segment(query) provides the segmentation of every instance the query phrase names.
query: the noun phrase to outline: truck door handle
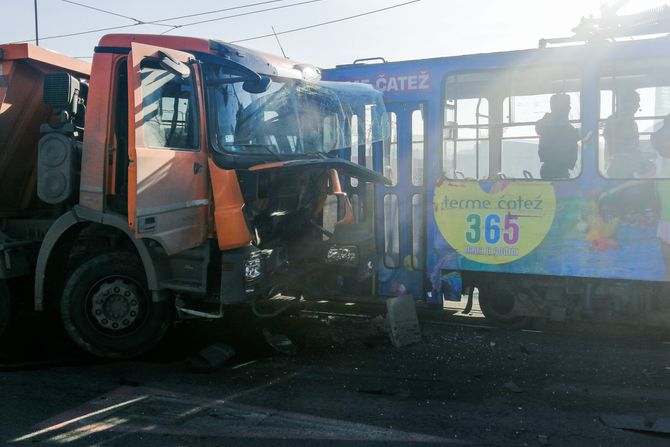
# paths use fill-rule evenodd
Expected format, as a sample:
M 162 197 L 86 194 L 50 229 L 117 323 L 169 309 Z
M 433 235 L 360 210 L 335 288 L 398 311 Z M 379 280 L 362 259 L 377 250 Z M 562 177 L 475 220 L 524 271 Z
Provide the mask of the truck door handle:
M 202 171 L 203 165 L 198 162 L 195 162 L 193 166 L 193 169 L 194 175 L 197 174 Z

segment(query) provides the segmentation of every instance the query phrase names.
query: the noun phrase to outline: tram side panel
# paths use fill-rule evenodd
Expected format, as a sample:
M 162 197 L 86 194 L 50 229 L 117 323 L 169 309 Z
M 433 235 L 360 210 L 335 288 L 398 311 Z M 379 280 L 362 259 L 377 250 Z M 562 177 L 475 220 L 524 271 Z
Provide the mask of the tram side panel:
M 653 180 L 637 174 L 626 179 L 606 178 L 602 136 L 604 120 L 612 111 L 622 85 L 615 75 L 603 75 L 604 66 L 609 70 L 608 54 L 631 60 L 651 51 L 657 59 L 663 50 L 648 42 L 622 43 L 606 55 L 586 47 L 537 50 L 339 68 L 324 74 L 331 79 L 368 82 L 385 91 L 387 105 L 422 101 L 428 111 L 425 160 L 425 264 L 423 288 L 412 295 L 427 298 L 441 307 L 443 299 L 459 300 L 468 289 L 479 288 L 481 304 L 486 316 L 506 325 L 519 325 L 525 317 L 542 317 L 555 319 L 590 318 L 594 315 L 667 325 L 668 300 L 662 298 L 668 282 L 667 250 L 660 235 L 670 182 L 657 174 Z M 534 160 L 522 175 L 521 160 L 504 159 L 503 149 L 529 143 L 514 136 L 523 126 L 536 138 L 533 122 L 549 110 L 549 96 L 571 91 L 576 116 L 571 119 L 583 138 L 579 162 L 570 179 L 550 181 L 540 179 L 537 144 L 526 152 Z M 486 118 L 484 137 L 490 146 L 476 162 L 477 172 L 468 172 L 456 163 L 456 155 L 448 167 L 446 141 L 468 135 L 465 128 L 479 132 L 474 121 L 459 127 L 449 109 L 449 98 L 464 99 L 482 97 L 489 104 L 477 116 Z M 639 132 L 647 134 L 644 144 L 660 168 L 667 163 L 651 152 L 649 138 L 667 113 L 657 96 L 655 111 L 638 113 Z M 425 73 L 429 88 L 422 90 L 388 92 L 388 81 L 411 71 Z M 390 287 L 409 274 L 411 266 L 401 265 L 393 271 L 380 270 L 380 290 L 395 291 Z M 515 94 L 542 104 L 525 118 L 511 110 Z M 649 68 L 630 66 L 642 71 L 638 79 L 648 79 L 633 87 L 643 90 L 654 77 Z M 378 218 L 389 205 L 378 200 L 376 210 Z M 525 72 L 527 80 L 515 83 L 513 76 Z M 533 69 L 523 66 L 528 60 L 536 64 Z M 409 193 L 410 189 L 396 188 L 394 192 Z M 411 228 L 401 223 L 400 234 Z M 613 102 L 609 111 L 600 103 Z M 450 79 L 461 83 L 453 88 Z

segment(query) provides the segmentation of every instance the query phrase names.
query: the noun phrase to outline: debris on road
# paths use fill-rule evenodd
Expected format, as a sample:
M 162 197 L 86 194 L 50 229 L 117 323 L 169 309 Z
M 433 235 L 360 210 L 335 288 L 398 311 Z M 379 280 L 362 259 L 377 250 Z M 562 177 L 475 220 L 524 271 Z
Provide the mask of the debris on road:
M 297 350 L 295 345 L 292 342 L 286 335 L 280 334 L 272 334 L 266 327 L 262 331 L 266 341 L 271 347 L 282 354 L 291 356 L 295 355 Z
M 538 435 L 538 444 L 543 447 L 545 447 L 549 445 L 548 436 L 546 435 Z
M 235 351 L 232 347 L 222 343 L 218 343 L 209 346 L 199 352 L 197 356 L 188 361 L 188 369 L 193 372 L 212 372 L 220 368 L 237 353 Z
M 396 297 L 390 298 L 386 300 L 387 310 L 387 318 L 390 330 L 390 337 L 392 342 L 395 347 L 401 347 L 420 342 L 421 334 L 416 309 L 415 301 L 411 295 L 404 295 Z

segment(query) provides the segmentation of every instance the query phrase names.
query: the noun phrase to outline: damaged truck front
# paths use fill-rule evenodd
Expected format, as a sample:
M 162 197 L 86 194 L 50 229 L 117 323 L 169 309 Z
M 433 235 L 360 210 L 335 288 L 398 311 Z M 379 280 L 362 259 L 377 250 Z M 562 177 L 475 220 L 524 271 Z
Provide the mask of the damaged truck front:
M 165 334 L 175 315 L 210 318 L 222 317 L 226 304 L 254 303 L 280 293 L 302 296 L 338 286 L 337 277 L 367 278 L 376 271 L 374 239 L 365 226 L 356 223 L 349 200 L 340 187 L 340 178 L 354 177 L 363 182 L 386 182 L 384 176 L 337 157 L 351 145 L 352 117 L 362 115 L 369 140 L 383 140 L 387 134 L 386 114 L 380 95 L 365 85 L 321 82 L 317 68 L 215 41 L 171 36 L 111 35 L 100 40 L 89 73 L 69 69 L 58 59 L 31 60 L 30 46 L 4 46 L 7 54 L 14 54 L 13 63 L 31 65 L 34 78 L 43 82 L 44 102 L 51 117 L 35 128 L 21 126 L 19 131 L 40 140 L 20 161 L 29 198 L 1 203 L 0 249 L 8 260 L 7 247 L 21 247 L 12 252 L 13 265 L 29 266 L 20 274 L 11 274 L 11 265 L 0 268 L 0 301 L 17 307 L 21 277 L 34 278 L 34 304 L 37 310 L 58 309 L 68 334 L 82 348 L 95 355 L 114 358 L 138 355 L 154 346 Z M 4 161 L 15 148 L 10 141 L 2 147 Z M 38 95 L 17 91 L 15 95 Z

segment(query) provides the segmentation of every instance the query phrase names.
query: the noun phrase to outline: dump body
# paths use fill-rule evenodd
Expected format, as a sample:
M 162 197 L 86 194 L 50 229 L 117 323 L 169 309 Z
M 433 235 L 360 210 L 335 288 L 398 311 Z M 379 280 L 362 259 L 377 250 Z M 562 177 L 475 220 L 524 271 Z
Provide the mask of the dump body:
M 0 190 L 0 217 L 19 216 L 29 216 L 48 207 L 37 199 L 36 187 L 37 181 L 37 144 L 40 137 L 39 126 L 49 121 L 52 111 L 42 100 L 42 87 L 45 74 L 60 71 L 65 71 L 81 79 L 88 79 L 91 64 L 27 44 L 13 44 L 0 46 L 0 176 L 2 183 Z

